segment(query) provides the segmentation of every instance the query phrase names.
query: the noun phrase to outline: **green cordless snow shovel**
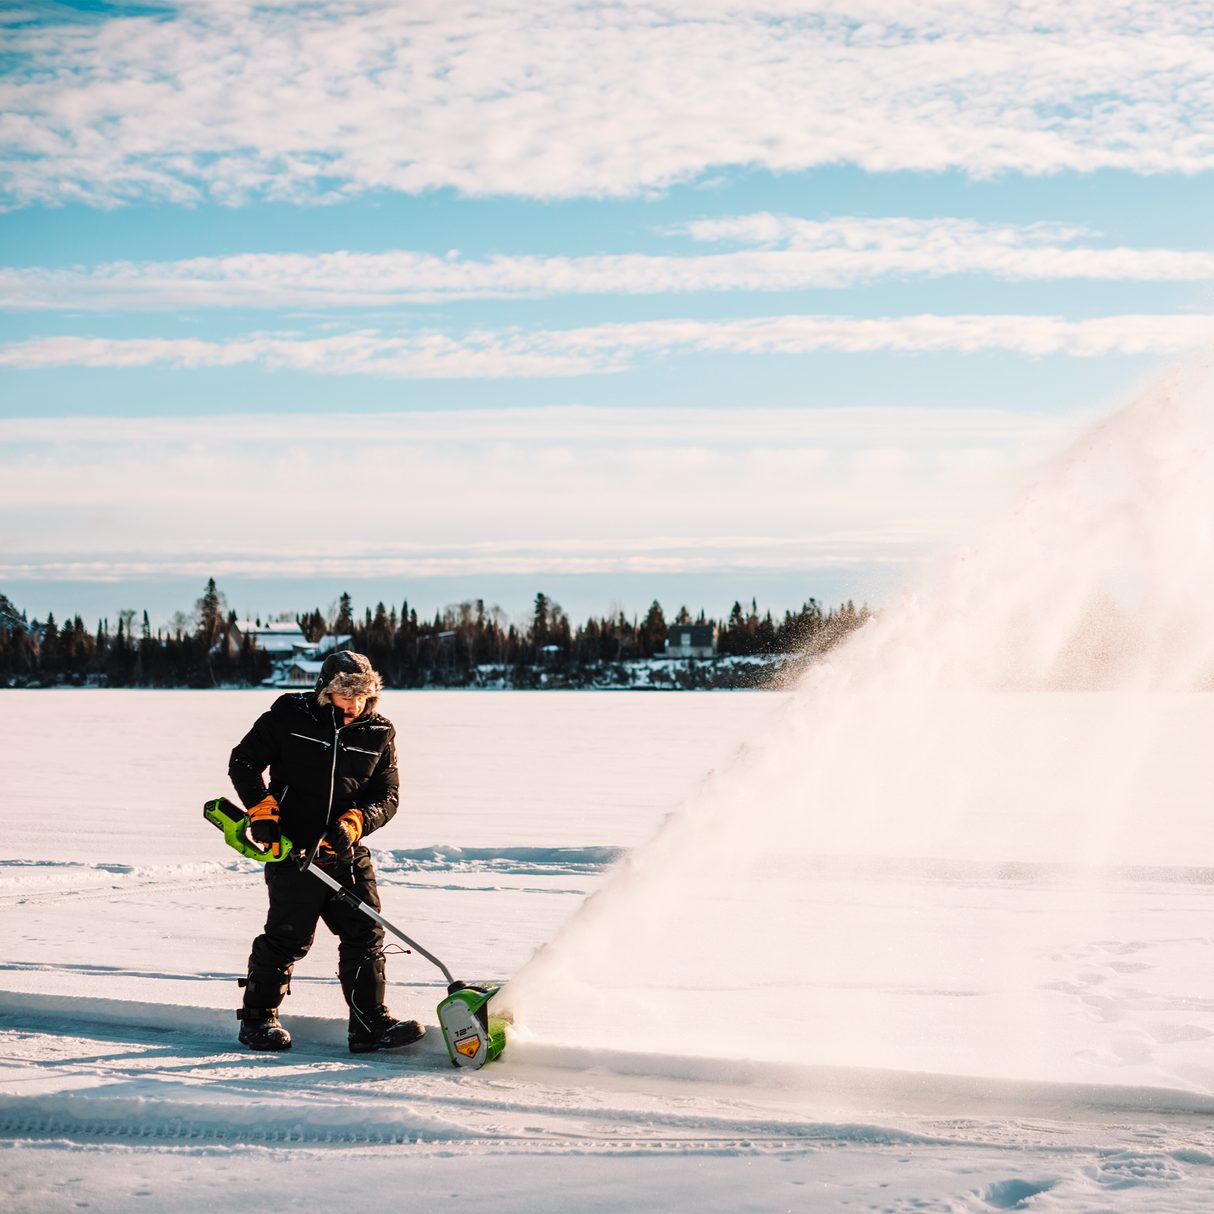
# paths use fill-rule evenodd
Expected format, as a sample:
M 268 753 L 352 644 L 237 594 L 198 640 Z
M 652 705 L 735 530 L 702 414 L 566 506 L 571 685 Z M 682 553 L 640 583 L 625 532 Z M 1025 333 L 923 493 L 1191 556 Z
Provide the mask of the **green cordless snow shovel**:
M 447 996 L 438 1004 L 436 1010 L 451 1061 L 457 1067 L 477 1069 L 500 1056 L 506 1044 L 505 1031 L 509 1018 L 489 1015 L 488 1004 L 501 985 L 490 981 L 466 983 L 455 979 L 444 963 L 384 918 L 350 889 L 341 885 L 313 862 L 319 846 L 319 840 L 300 867 L 332 888 L 338 896 L 392 933 L 439 969 L 449 984 Z M 204 803 L 204 817 L 223 831 L 225 841 L 242 855 L 260 862 L 281 862 L 292 850 L 292 845 L 284 836 L 278 861 L 256 846 L 247 836 L 248 818 L 244 811 L 224 797 Z

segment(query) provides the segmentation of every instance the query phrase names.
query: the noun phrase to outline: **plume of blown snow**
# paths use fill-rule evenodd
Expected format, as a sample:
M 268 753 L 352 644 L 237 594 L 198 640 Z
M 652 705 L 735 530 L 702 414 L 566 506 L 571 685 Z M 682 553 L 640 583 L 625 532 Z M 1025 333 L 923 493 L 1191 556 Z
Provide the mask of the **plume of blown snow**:
M 1205 372 L 1178 369 L 1038 469 L 1034 482 L 967 547 L 944 555 L 920 584 L 809 669 L 766 731 L 707 777 L 509 985 L 505 995 L 523 1034 L 567 1043 L 585 1040 L 589 1021 L 596 1041 L 616 1048 L 1057 1078 L 1095 1052 L 1083 1032 L 1104 1032 L 1064 1005 L 1053 972 L 1066 940 L 1101 939 L 1089 875 L 1110 865 L 1191 864 L 1195 854 L 1214 854 L 1203 780 L 1187 756 L 1160 767 L 1156 754 L 1214 677 L 1214 390 Z M 960 895 L 1010 866 L 1051 882 L 1047 913 L 1010 913 L 1009 893 Z

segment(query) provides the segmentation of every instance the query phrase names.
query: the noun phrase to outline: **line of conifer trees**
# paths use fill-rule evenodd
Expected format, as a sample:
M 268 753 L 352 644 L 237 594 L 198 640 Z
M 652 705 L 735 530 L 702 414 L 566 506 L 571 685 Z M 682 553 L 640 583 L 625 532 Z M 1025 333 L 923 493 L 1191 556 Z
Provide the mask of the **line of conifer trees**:
M 496 668 L 511 686 L 588 686 L 628 682 L 625 664 L 652 658 L 663 652 L 671 625 L 701 624 L 716 629 L 718 657 L 752 660 L 732 663 L 680 663 L 696 675 L 671 677 L 672 686 L 753 686 L 776 655 L 823 653 L 869 617 L 867 606 L 857 610 L 851 602 L 826 612 L 814 598 L 779 619 L 736 601 L 727 619 L 719 622 L 681 607 L 669 625 L 657 600 L 643 618 L 630 619 L 621 611 L 574 626 L 559 605 L 540 592 L 526 621 L 509 621 L 500 608 L 475 600 L 450 606 L 425 620 L 405 602 L 399 612 L 381 602 L 357 617 L 348 593 L 327 613 L 317 609 L 294 617 L 307 641 L 315 642 L 328 635 L 351 638 L 348 646 L 369 656 L 389 687 L 456 686 L 472 684 L 486 667 Z M 273 673 L 269 656 L 240 628 L 212 578 L 189 616 L 178 613 L 169 629 L 151 630 L 146 610 L 137 626 L 134 611 L 121 612 L 114 631 L 105 619 L 91 632 L 78 614 L 61 625 L 50 615 L 45 622 L 29 622 L 0 594 L 0 685 L 72 685 L 188 687 L 259 684 Z
M 406 601 L 399 615 L 382 602 L 355 621 L 345 595 L 331 627 L 319 609 L 299 619 L 309 640 L 319 640 L 327 631 L 352 637 L 352 647 L 370 658 L 390 686 L 458 685 L 469 681 L 475 669 L 490 666 L 508 670 L 513 686 L 553 685 L 556 673 L 578 686 L 595 682 L 602 668 L 652 658 L 664 651 L 669 631 L 662 607 L 656 600 L 643 619 L 630 619 L 622 612 L 590 619 L 575 628 L 559 605 L 540 592 L 536 597 L 531 617 L 525 624 L 509 622 L 497 608 L 486 608 L 483 600 L 465 602 L 438 612 L 432 620 L 419 619 Z M 761 659 L 780 654 L 823 652 L 869 617 L 868 610 L 849 603 L 826 613 L 815 599 L 808 600 L 799 611 L 775 620 L 770 612 L 761 615 L 753 598 L 748 611 L 737 601 L 727 619 L 721 622 L 680 609 L 671 624 L 706 624 L 717 629 L 717 656 Z
M 178 612 L 171 628 L 152 631 L 146 610 L 137 626 L 133 609 L 120 612 L 113 632 L 108 619 L 99 621 L 95 632 L 89 629 L 78 614 L 59 625 L 52 612 L 42 623 L 19 616 L 7 598 L 0 594 L 0 686 L 94 685 L 116 687 L 205 687 L 259 683 L 273 673 L 269 656 L 244 635 L 239 643 L 229 643 L 235 622 L 212 578 L 190 616 Z

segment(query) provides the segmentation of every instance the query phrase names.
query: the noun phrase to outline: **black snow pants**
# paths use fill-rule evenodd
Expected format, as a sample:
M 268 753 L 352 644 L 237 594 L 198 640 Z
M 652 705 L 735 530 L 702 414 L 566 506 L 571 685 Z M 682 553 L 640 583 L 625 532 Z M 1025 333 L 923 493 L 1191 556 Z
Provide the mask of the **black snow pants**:
M 317 878 L 288 860 L 265 865 L 265 876 L 269 897 L 269 909 L 264 932 L 253 941 L 244 1000 L 245 1008 L 277 1008 L 287 992 L 294 964 L 306 955 L 312 944 L 319 918 L 339 940 L 339 978 L 350 1013 L 351 1028 L 375 1014 L 384 1004 L 385 988 L 384 929 L 359 910 L 340 899 L 336 893 Z M 366 848 L 356 847 L 352 860 L 323 865 L 327 873 L 377 911 L 380 907 L 372 861 Z

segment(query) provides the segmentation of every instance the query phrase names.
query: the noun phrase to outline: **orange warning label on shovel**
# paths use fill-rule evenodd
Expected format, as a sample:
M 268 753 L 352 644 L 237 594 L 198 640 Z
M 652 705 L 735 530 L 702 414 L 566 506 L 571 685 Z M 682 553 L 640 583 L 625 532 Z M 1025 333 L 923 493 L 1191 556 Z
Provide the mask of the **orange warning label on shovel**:
M 476 1053 L 479 1047 L 480 1042 L 478 1037 L 474 1036 L 461 1041 L 456 1042 L 454 1048 L 462 1054 L 468 1057 L 473 1057 Z

